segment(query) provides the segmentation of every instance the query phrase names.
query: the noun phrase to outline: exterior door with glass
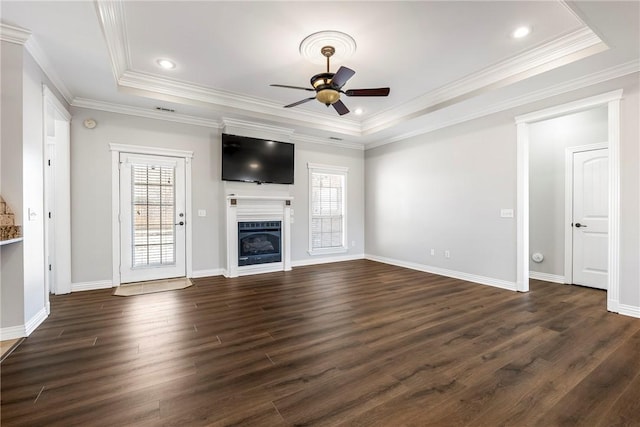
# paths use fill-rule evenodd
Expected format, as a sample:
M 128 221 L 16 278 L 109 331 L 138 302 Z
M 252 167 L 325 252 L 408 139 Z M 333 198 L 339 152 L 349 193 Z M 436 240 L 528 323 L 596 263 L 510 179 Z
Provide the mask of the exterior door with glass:
M 120 158 L 120 283 L 126 283 L 186 276 L 185 246 L 186 231 L 185 202 L 185 159 L 181 158 L 121 153 Z

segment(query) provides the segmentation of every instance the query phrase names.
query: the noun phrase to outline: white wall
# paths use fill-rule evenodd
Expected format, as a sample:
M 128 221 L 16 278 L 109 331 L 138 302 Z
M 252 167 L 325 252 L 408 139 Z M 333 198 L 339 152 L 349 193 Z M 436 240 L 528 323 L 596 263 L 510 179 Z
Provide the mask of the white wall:
M 43 94 L 42 90 L 43 72 L 28 53 L 24 55 L 23 92 L 23 200 L 24 266 L 24 295 L 25 323 L 36 316 L 42 314 L 48 300 L 45 290 L 44 231 L 44 188 L 43 167 L 44 163 L 43 124 Z M 29 211 L 34 214 L 29 219 Z
M 620 304 L 631 307 L 635 307 L 636 316 L 640 317 L 640 118 L 640 74 L 636 73 L 634 84 L 626 86 L 621 104 L 620 155 L 620 192 L 621 196 L 620 213 L 620 252 L 621 262 L 620 281 L 621 285 L 620 294 Z
M 608 135 L 607 114 L 607 106 L 531 124 L 529 129 L 530 135 L 529 162 L 530 172 L 530 254 L 537 252 L 544 254 L 544 259 L 540 264 L 530 260 L 530 270 L 541 273 L 564 276 L 565 186 L 565 148 L 598 143 L 607 142 Z
M 193 269 L 195 275 L 217 272 L 225 266 L 225 198 L 228 193 L 284 192 L 294 196 L 295 221 L 292 227 L 292 261 L 307 259 L 307 225 L 308 186 L 306 174 L 306 162 L 310 161 L 349 166 L 349 240 L 356 240 L 356 247 L 349 252 L 363 254 L 364 243 L 363 176 L 363 151 L 301 143 L 296 143 L 295 184 L 291 186 L 238 183 L 225 183 L 221 181 L 221 133 L 218 129 L 78 108 L 73 108 L 71 156 L 72 204 L 72 281 L 77 285 L 111 280 L 112 251 L 111 232 L 111 157 L 109 143 L 149 146 L 193 151 L 192 172 Z M 97 120 L 98 126 L 90 131 L 81 124 L 87 117 Z M 201 209 L 207 210 L 207 217 L 198 217 L 196 212 Z

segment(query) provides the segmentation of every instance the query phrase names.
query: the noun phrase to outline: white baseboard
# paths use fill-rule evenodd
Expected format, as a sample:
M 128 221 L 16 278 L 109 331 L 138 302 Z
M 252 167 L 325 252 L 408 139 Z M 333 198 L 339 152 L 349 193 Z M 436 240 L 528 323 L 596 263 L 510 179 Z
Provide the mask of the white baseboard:
M 550 282 L 555 283 L 563 284 L 567 283 L 564 276 L 532 271 L 529 272 L 529 277 L 532 279 Z
M 48 316 L 46 307 L 44 307 L 35 314 L 32 318 L 27 321 L 25 325 L 21 325 L 15 326 L 10 327 L 0 328 L 0 340 L 7 340 L 28 337 L 38 326 L 44 322 Z
M 619 304 L 618 302 L 617 306 L 618 310 L 616 311 L 620 314 L 632 317 L 639 318 L 640 318 L 640 307 L 638 306 L 632 306 L 624 304 Z
M 46 320 L 48 316 L 46 307 L 43 307 L 40 311 L 33 316 L 25 325 L 26 336 L 28 336 L 41 324 Z
M 308 266 L 313 265 L 330 263 L 366 259 L 364 254 L 351 255 L 343 255 L 327 257 L 318 257 L 316 256 L 311 258 L 300 260 L 292 261 L 291 265 L 294 267 Z
M 192 272 L 191 278 L 198 278 L 215 276 L 219 276 L 224 274 L 224 269 L 220 268 L 218 269 L 198 270 Z
M 20 338 L 27 337 L 26 331 L 24 325 L 19 325 L 10 327 L 0 328 L 0 340 L 2 341 Z
M 104 280 L 102 281 L 98 281 L 78 283 L 72 283 L 71 288 L 71 292 L 88 291 L 95 290 L 113 288 L 112 280 Z
M 499 288 L 513 291 L 517 290 L 515 281 L 513 282 L 487 277 L 451 270 L 410 262 L 403 261 L 389 258 L 366 254 L 365 258 L 369 260 L 380 262 L 406 268 L 425 272 L 458 279 Z

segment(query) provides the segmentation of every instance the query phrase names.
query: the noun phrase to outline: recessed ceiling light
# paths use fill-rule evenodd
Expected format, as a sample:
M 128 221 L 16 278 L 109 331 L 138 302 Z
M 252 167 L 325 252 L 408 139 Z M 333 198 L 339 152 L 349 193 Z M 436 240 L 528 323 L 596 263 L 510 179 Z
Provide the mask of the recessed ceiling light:
M 522 38 L 526 36 L 531 33 L 531 28 L 526 26 L 522 26 L 513 31 L 512 36 L 514 38 Z
M 354 114 L 357 115 L 362 115 L 364 111 L 362 108 L 358 108 L 354 110 Z
M 165 69 L 173 69 L 177 66 L 176 65 L 173 61 L 166 59 L 159 59 L 156 61 L 159 66 Z

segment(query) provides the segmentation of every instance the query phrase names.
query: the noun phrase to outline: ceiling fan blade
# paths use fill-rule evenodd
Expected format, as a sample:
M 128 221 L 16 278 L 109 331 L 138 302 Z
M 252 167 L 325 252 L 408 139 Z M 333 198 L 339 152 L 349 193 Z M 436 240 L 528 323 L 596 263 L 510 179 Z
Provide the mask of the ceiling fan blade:
M 331 82 L 332 86 L 339 88 L 341 88 L 356 72 L 344 66 L 341 66 L 335 74 Z
M 309 91 L 315 91 L 315 89 L 311 88 L 294 86 L 286 85 L 274 84 L 269 85 L 273 87 L 278 87 L 295 89 L 299 89 Z
M 284 106 L 284 108 L 288 108 L 297 106 L 298 105 L 302 104 L 315 99 L 315 97 L 310 97 L 288 105 Z
M 349 113 L 349 110 L 344 103 L 340 100 L 339 100 L 332 104 L 335 109 L 338 113 L 339 115 L 343 115 Z
M 359 89 L 351 89 L 344 92 L 346 96 L 388 96 L 390 92 L 390 88 L 381 88 Z

